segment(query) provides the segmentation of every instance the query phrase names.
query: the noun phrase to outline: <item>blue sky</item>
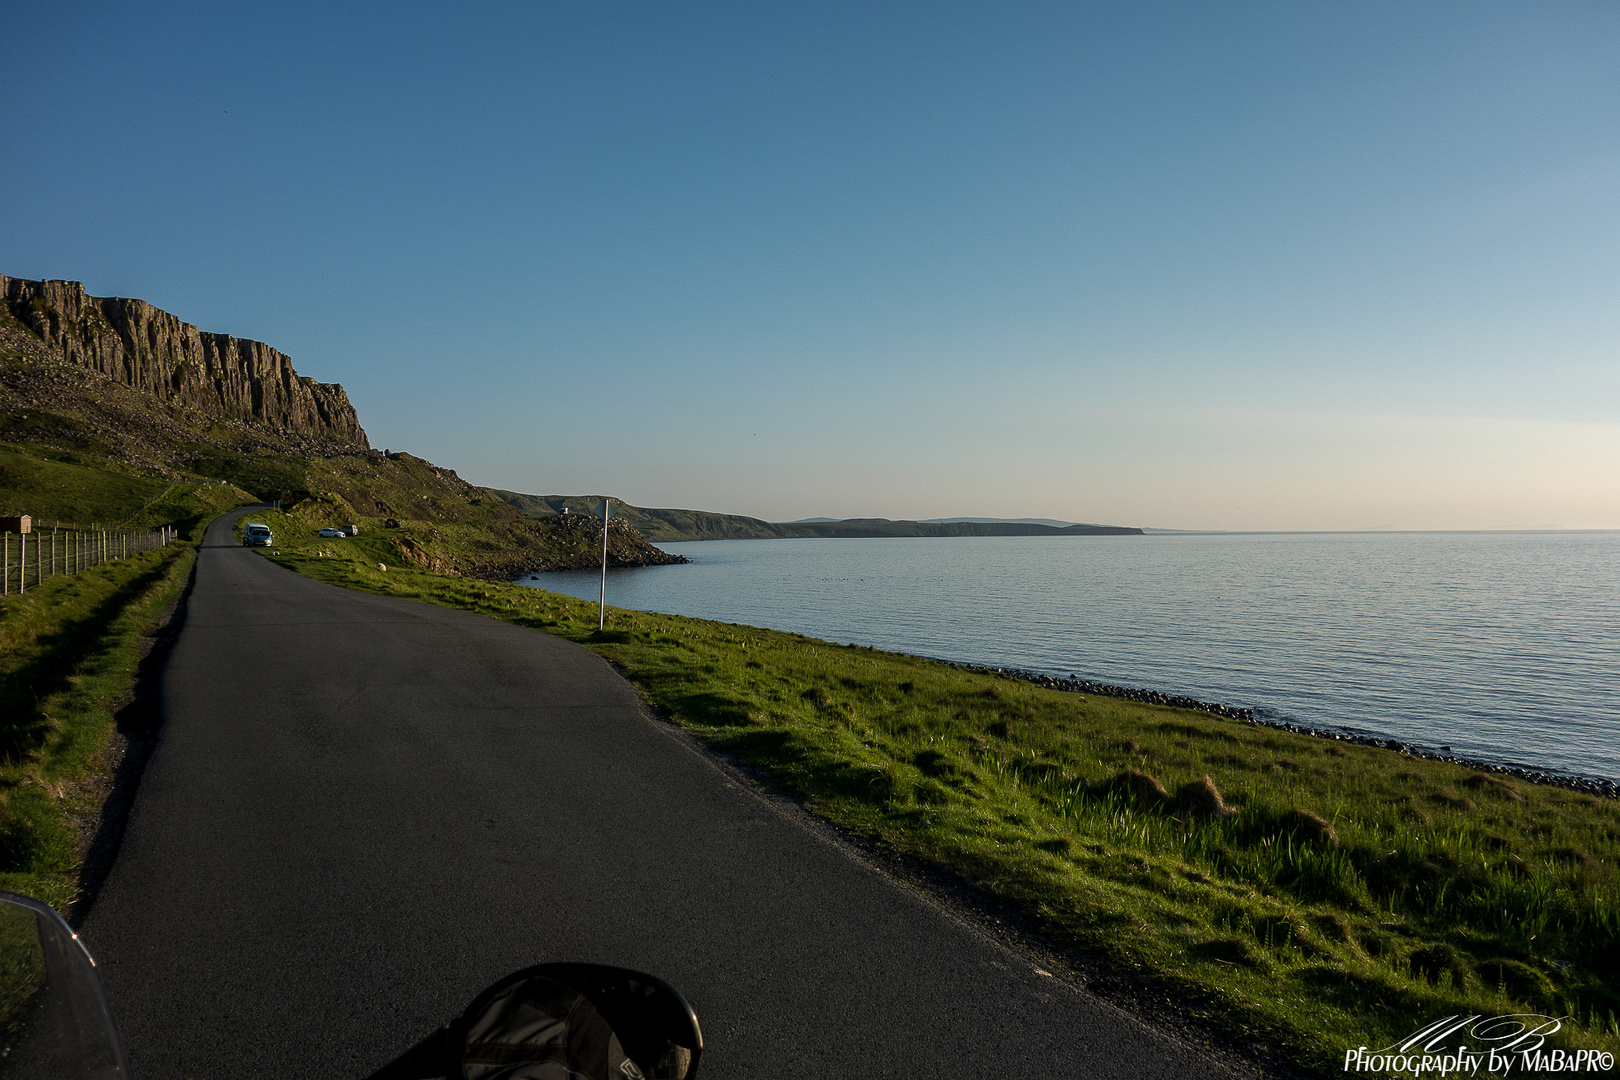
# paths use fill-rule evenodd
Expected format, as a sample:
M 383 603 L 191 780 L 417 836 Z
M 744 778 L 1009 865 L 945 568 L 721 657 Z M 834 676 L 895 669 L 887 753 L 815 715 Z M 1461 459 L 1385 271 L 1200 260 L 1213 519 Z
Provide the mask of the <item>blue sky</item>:
M 766 517 L 1005 515 L 1189 528 L 1620 528 L 1620 9 L 1610 4 L 882 4 L 67 4 L 0 7 L 0 84 L 9 107 L 0 274 L 81 279 L 93 294 L 139 296 L 205 328 L 271 342 L 310 376 L 346 385 L 376 446 L 410 449 L 482 483 L 539 493 L 607 490 L 642 505 L 699 507 Z

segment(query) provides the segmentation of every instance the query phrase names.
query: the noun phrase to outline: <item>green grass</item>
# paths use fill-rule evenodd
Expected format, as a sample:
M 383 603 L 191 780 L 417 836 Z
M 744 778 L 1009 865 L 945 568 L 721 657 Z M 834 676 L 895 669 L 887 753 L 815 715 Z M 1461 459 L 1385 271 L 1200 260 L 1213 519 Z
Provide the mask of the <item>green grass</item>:
M 1591 796 L 1199 713 L 1067 693 L 928 661 L 754 628 L 612 609 L 607 633 L 596 632 L 596 606 L 541 591 L 388 565 L 390 539 L 369 532 L 345 542 L 283 537 L 278 562 L 323 581 L 470 610 L 584 643 L 615 663 L 656 706 L 714 747 L 761 767 L 815 813 L 868 841 L 949 871 L 1037 916 L 1048 932 L 1169 993 L 1197 1018 L 1239 1030 L 1238 1041 L 1322 1073 L 1339 1071 L 1347 1047 L 1387 1045 L 1448 1014 L 1536 1012 L 1565 1017 L 1565 1045 L 1620 1051 L 1620 806 Z
M 58 521 L 66 526 L 139 528 L 171 524 L 184 534 L 197 531 L 221 512 L 251 499 L 247 493 L 219 481 L 196 478 L 177 480 L 156 475 L 146 470 L 67 452 L 51 452 L 0 443 L 0 508 L 6 512 L 31 514 L 36 528 L 48 528 Z
M 139 512 L 148 500 L 160 496 L 167 484 L 159 478 L 85 466 L 70 460 L 51 460 L 0 444 L 0 490 L 6 490 L 17 506 L 5 508 L 10 512 L 30 513 L 38 526 L 57 521 L 88 526 L 96 523 L 109 524 Z
M 178 544 L 54 579 L 24 595 L 0 598 L 0 761 L 0 888 L 35 896 L 66 912 L 74 901 L 83 853 L 68 818 L 71 813 L 94 813 L 83 783 L 98 770 L 113 729 L 113 708 L 130 692 L 140 651 L 140 637 L 183 589 L 194 555 L 194 547 Z
M 0 888 L 40 897 L 66 913 L 74 902 L 83 851 L 69 818 L 97 812 L 93 784 L 113 729 L 113 709 L 131 692 L 143 634 L 183 589 L 194 558 L 195 543 L 209 520 L 246 499 L 244 492 L 214 481 L 172 481 L 104 463 L 93 465 L 0 447 L 0 501 L 15 504 L 39 519 L 145 527 L 168 523 L 179 529 L 179 541 L 161 549 L 47 580 L 24 594 L 0 597 Z

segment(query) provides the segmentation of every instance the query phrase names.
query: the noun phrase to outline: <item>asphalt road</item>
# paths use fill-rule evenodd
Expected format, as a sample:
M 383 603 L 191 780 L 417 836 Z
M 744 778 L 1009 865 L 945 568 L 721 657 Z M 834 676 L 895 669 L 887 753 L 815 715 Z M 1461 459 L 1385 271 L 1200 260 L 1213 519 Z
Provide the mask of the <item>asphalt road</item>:
M 362 1077 L 456 1014 L 484 985 L 523 965 L 577 959 L 639 968 L 663 976 L 688 995 L 705 1027 L 704 1077 L 1184 1077 L 1221 1075 L 1212 1062 L 1042 974 L 1031 963 L 872 869 L 753 792 L 641 712 L 632 688 L 591 652 L 556 638 L 468 614 L 359 593 L 303 579 L 238 546 L 222 520 L 208 530 L 185 622 L 163 675 L 164 730 L 141 783 L 119 856 L 82 931 L 112 991 L 137 1078 Z

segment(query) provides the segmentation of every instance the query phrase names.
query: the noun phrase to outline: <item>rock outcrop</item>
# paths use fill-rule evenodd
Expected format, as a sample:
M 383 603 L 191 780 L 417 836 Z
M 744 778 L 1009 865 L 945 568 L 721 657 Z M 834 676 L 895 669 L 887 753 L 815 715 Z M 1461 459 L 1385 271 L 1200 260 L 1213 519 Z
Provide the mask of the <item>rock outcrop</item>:
M 343 388 L 298 375 L 287 356 L 265 344 L 201 330 L 139 299 L 89 297 L 81 283 L 57 280 L 37 281 L 0 276 L 0 329 L 9 344 L 44 360 L 51 360 L 92 371 L 144 393 L 217 417 L 262 424 L 276 431 L 346 447 L 366 449 L 370 445 Z
M 602 552 L 603 523 L 600 517 L 590 513 L 572 513 L 527 522 L 535 531 L 544 546 L 545 556 L 522 569 L 527 572 L 590 569 L 599 566 Z M 613 517 L 608 520 L 607 539 L 607 559 L 609 568 L 683 564 L 691 561 L 683 556 L 668 553 L 652 546 L 624 517 Z

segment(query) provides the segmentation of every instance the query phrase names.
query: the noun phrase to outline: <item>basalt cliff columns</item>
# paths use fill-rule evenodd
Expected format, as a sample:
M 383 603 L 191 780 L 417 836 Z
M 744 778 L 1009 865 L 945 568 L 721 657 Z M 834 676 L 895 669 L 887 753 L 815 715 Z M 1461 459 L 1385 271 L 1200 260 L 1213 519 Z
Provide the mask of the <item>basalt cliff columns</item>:
M 1 321 L 7 324 L 6 343 L 38 359 L 56 361 L 88 370 L 164 400 L 173 401 L 208 415 L 262 424 L 269 428 L 347 448 L 366 449 L 370 445 L 343 388 L 298 375 L 287 356 L 266 344 L 203 331 L 139 299 L 91 297 L 79 282 L 59 280 L 37 281 L 0 276 Z

